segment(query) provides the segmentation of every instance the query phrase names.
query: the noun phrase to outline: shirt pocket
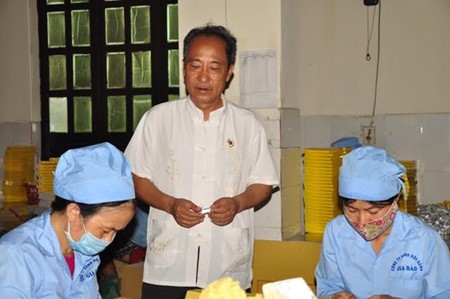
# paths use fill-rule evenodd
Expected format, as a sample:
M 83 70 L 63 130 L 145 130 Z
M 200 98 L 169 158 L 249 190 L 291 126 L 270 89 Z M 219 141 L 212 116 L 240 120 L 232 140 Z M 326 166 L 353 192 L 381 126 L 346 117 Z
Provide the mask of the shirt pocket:
M 151 236 L 148 243 L 148 258 L 150 262 L 153 266 L 162 268 L 169 267 L 174 264 L 178 251 L 178 227 L 172 224 L 168 221 L 157 219 L 152 219 L 149 228 L 149 236 Z
M 242 227 L 238 228 L 234 227 L 227 227 L 223 232 L 223 239 L 221 247 L 221 266 L 224 273 L 233 277 L 242 272 L 246 272 L 250 269 L 252 249 L 252 245 L 250 242 L 250 231 L 248 227 Z
M 422 293 L 423 289 L 423 285 L 422 280 L 410 279 L 403 279 L 396 277 L 392 277 L 391 291 L 389 295 L 405 299 L 423 299 Z

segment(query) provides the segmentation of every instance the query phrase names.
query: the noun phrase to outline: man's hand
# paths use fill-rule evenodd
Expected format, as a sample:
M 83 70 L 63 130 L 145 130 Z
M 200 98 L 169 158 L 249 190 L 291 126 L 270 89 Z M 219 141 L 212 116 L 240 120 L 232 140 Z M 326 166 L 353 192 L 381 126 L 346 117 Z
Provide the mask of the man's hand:
M 173 200 L 171 207 L 171 214 L 179 225 L 183 227 L 188 228 L 192 227 L 204 221 L 204 216 L 201 212 L 201 208 L 196 205 L 192 202 L 186 199 L 178 198 Z
M 208 215 L 212 223 L 219 226 L 224 226 L 232 222 L 239 209 L 237 202 L 233 198 L 229 197 L 224 197 L 217 200 L 211 205 L 211 209 Z
M 401 299 L 398 297 L 393 297 L 389 295 L 384 294 L 382 295 L 375 295 L 370 297 L 369 299 Z

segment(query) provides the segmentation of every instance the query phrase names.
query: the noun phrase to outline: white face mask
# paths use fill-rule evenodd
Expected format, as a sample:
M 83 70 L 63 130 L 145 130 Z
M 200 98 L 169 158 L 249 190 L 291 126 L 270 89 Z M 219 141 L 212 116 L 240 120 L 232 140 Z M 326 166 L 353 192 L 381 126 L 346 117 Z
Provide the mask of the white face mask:
M 96 255 L 103 251 L 106 247 L 112 243 L 112 240 L 109 242 L 98 238 L 88 231 L 86 229 L 83 220 L 83 228 L 85 232 L 79 241 L 74 241 L 71 236 L 70 231 L 70 221 L 68 224 L 68 231 L 65 233 L 71 246 L 73 250 L 77 251 L 85 255 L 91 256 Z
M 350 225 L 367 241 L 371 241 L 375 239 L 385 232 L 392 224 L 394 220 L 396 213 L 398 210 L 398 206 L 397 201 L 394 201 L 386 214 L 379 218 L 375 220 L 371 221 L 367 223 L 359 223 L 355 221 L 351 220 L 351 219 L 348 215 L 344 213 L 345 216 Z

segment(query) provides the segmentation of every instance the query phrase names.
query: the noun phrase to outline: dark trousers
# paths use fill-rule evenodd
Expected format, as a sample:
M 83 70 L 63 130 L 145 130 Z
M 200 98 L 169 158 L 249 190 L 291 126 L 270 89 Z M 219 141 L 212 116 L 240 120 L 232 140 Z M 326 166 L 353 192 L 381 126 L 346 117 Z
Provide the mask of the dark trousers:
M 184 299 L 188 290 L 197 289 L 199 287 L 182 287 L 168 286 L 149 284 L 143 282 L 142 289 L 142 293 L 141 298 L 144 299 Z

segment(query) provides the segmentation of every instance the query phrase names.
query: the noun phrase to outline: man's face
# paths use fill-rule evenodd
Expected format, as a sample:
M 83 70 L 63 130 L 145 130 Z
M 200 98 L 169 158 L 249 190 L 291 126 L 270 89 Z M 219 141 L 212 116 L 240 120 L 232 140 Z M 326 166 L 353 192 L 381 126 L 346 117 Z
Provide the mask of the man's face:
M 190 96 L 195 105 L 200 108 L 214 106 L 221 106 L 221 95 L 225 88 L 226 82 L 230 80 L 235 65 L 231 65 L 228 69 L 226 53 L 226 43 L 221 39 L 214 36 L 198 36 L 191 41 L 190 48 L 184 60 L 184 65 L 183 72 L 185 85 Z

